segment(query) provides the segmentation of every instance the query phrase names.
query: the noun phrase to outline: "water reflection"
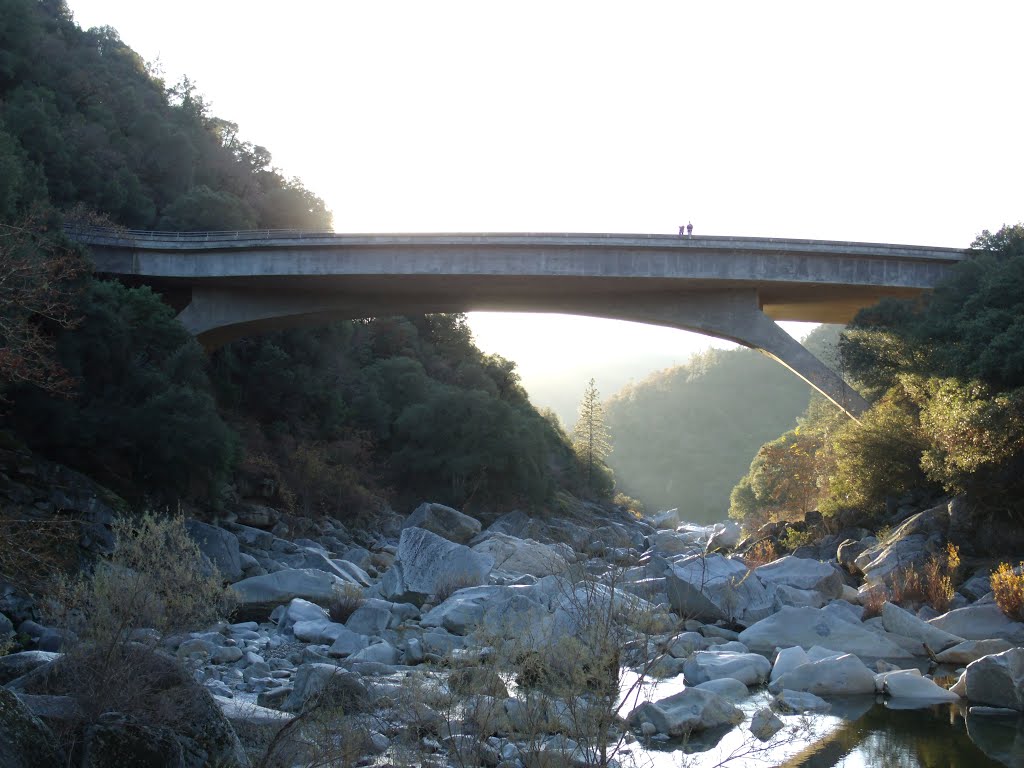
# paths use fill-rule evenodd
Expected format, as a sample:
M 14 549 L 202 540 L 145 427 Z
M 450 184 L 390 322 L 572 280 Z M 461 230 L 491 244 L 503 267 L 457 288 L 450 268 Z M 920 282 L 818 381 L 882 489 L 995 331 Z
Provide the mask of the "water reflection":
M 967 716 L 960 706 L 944 704 L 911 710 L 890 708 L 874 697 L 832 698 L 833 709 L 826 715 L 782 717 L 787 727 L 767 744 L 755 740 L 744 725 L 732 730 L 696 735 L 688 743 L 633 744 L 623 763 L 656 768 L 710 768 L 721 766 L 740 768 L 780 766 L 787 768 L 983 768 L 994 767 L 1024 768 L 1024 719 Z M 753 695 L 741 705 L 748 721 L 753 712 L 770 702 L 770 696 L 762 692 Z M 663 690 L 657 690 L 654 699 L 668 694 Z

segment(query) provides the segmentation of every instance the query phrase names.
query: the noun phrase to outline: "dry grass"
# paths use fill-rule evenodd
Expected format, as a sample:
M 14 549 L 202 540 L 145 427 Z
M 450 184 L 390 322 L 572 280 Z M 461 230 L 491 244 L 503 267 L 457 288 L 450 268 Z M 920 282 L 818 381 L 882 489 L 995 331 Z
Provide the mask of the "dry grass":
M 888 596 L 887 591 L 883 588 L 879 587 L 868 591 L 861 601 L 861 603 L 865 610 L 863 618 L 866 619 L 873 618 L 881 615 L 883 606 L 888 600 Z
M 1019 621 L 1024 620 L 1024 561 L 1022 561 L 1016 570 L 1008 563 L 1000 563 L 990 578 L 995 600 L 1001 611 L 1009 618 Z
M 746 566 L 752 569 L 780 558 L 774 542 L 769 539 L 765 539 L 756 543 L 744 554 L 742 559 Z
M 941 555 L 933 555 L 922 569 L 906 568 L 895 573 L 892 580 L 892 599 L 894 603 L 902 605 L 906 603 L 927 604 L 940 613 L 947 612 L 955 594 L 953 584 L 960 565 L 959 549 L 954 545 L 948 543 L 945 552 Z
M 354 585 L 346 585 L 341 589 L 336 591 L 328 609 L 329 616 L 332 622 L 344 624 L 353 613 L 366 602 L 360 588 Z

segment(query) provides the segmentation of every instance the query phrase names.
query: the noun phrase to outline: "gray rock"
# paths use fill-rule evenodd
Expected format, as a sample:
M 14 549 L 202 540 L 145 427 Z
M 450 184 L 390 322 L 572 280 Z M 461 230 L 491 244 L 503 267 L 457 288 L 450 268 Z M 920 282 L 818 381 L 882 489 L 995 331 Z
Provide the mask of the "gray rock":
M 997 605 L 993 603 L 978 603 L 950 611 L 929 621 L 931 625 L 949 633 L 970 640 L 1004 639 L 1016 645 L 1024 644 L 1024 623 L 1012 621 L 1004 615 Z
M 237 614 L 242 618 L 265 620 L 276 606 L 287 603 L 296 598 L 300 598 L 322 605 L 329 605 L 339 591 L 343 590 L 345 585 L 352 583 L 320 570 L 308 569 L 287 569 L 273 573 L 244 579 L 230 586 L 237 598 Z
M 343 632 L 338 633 L 327 653 L 332 657 L 341 658 L 353 655 L 365 648 L 370 644 L 367 636 L 356 633 L 346 628 L 345 627 Z
M 37 668 L 48 664 L 61 657 L 60 653 L 49 652 L 36 650 L 32 650 L 0 656 L 0 685 L 3 685 L 32 671 Z
M 816 645 L 823 645 L 838 651 L 871 657 L 907 658 L 913 655 L 884 633 L 875 632 L 862 625 L 858 626 L 823 609 L 784 607 L 777 613 L 753 625 L 740 633 L 739 640 L 755 652 L 770 653 L 777 647 L 800 646 L 807 650 Z
M 725 725 L 735 725 L 742 721 L 743 716 L 740 710 L 713 692 L 697 688 L 687 688 L 675 695 L 653 702 L 644 702 L 629 713 L 627 721 L 631 727 L 643 730 L 645 723 L 653 727 L 653 732 L 671 737 L 682 737 L 694 732 Z
M 392 614 L 384 605 L 383 601 L 367 601 L 354 611 L 345 623 L 346 628 L 355 633 L 365 635 L 379 635 L 392 623 Z
M 774 605 L 759 579 L 748 576 L 748 569 L 739 561 L 712 554 L 705 556 L 694 556 L 672 565 L 666 576 L 666 587 L 673 610 L 680 616 L 709 623 L 720 620 L 730 620 L 747 627 L 772 613 Z
M 819 696 L 875 694 L 875 675 L 853 654 L 847 654 L 836 658 L 829 658 L 801 665 L 781 676 L 769 685 L 769 690 L 775 694 L 786 689 L 811 693 Z
M 494 564 L 494 558 L 489 555 L 475 553 L 466 546 L 449 541 L 423 528 L 412 527 L 403 529 L 399 542 L 397 563 L 401 564 L 403 582 L 407 590 L 423 594 L 433 594 L 459 586 L 468 587 L 484 583 Z
M 60 765 L 66 765 L 66 759 L 62 754 L 53 733 L 15 695 L 5 688 L 0 687 L 0 764 L 6 768 L 49 768 Z
M 853 539 L 846 539 L 838 545 L 836 553 L 836 561 L 851 574 L 859 574 L 860 570 L 856 565 L 856 559 L 870 547 L 877 544 L 877 539 L 873 537 L 869 537 L 858 541 Z
M 222 578 L 229 582 L 233 582 L 241 579 L 243 574 L 239 554 L 239 546 L 238 539 L 229 531 L 191 519 L 184 523 L 189 536 L 195 541 L 201 551 L 218 569 Z
M 754 573 L 765 585 L 774 584 L 778 586 L 786 586 L 801 590 L 820 592 L 825 601 L 838 598 L 842 595 L 843 578 L 839 572 L 829 564 L 807 559 L 786 556 L 754 569 Z
M 784 727 L 784 723 L 768 708 L 762 708 L 756 712 L 752 717 L 750 725 L 750 730 L 753 735 L 761 741 L 768 741 L 780 730 Z
M 936 655 L 937 662 L 959 666 L 965 666 L 986 656 L 998 654 L 1011 649 L 1013 645 L 1006 640 L 995 639 L 991 640 L 972 640 L 966 641 L 947 649 Z
M 320 663 L 309 663 L 299 667 L 294 678 L 293 689 L 282 705 L 283 710 L 291 712 L 300 712 L 314 696 L 321 700 L 329 696 L 331 701 L 341 706 L 346 713 L 351 714 L 365 710 L 369 703 L 368 691 L 361 681 L 359 675 L 340 668 L 332 664 Z
M 1024 648 L 1013 648 L 1002 653 L 984 657 L 968 665 L 965 673 L 966 679 L 966 698 L 972 703 L 1008 708 L 1024 712 Z
M 934 653 L 944 650 L 963 642 L 963 638 L 944 631 L 933 625 L 919 619 L 893 603 L 887 602 L 883 604 L 881 617 L 883 625 L 888 632 L 912 638 L 919 641 Z M 923 648 L 917 655 L 927 655 Z
M 787 689 L 783 689 L 773 700 L 772 706 L 784 713 L 799 714 L 809 712 L 828 712 L 831 708 L 831 704 L 812 693 Z
M 425 502 L 412 512 L 403 525 L 403 529 L 414 527 L 422 528 L 455 543 L 465 544 L 472 540 L 481 530 L 481 523 L 477 520 L 454 509 L 440 504 Z
M 122 766 L 137 766 L 141 768 L 187 768 L 184 750 L 173 732 L 169 728 L 139 724 L 119 715 L 108 715 L 100 722 L 86 728 L 83 736 L 81 768 L 118 768 Z
M 748 686 L 759 685 L 767 679 L 771 671 L 771 663 L 763 656 L 758 654 L 725 652 L 709 650 L 696 652 L 686 662 L 684 668 L 685 681 L 689 685 L 696 685 L 712 680 L 723 678 L 732 678 Z
M 723 677 L 698 684 L 696 687 L 705 690 L 712 691 L 730 703 L 737 704 L 746 699 L 749 695 L 748 687 L 740 681 L 731 677 Z
M 564 573 L 568 568 L 568 563 L 557 546 L 541 544 L 535 541 L 520 539 L 506 534 L 494 533 L 484 541 L 471 547 L 473 552 L 490 556 L 494 559 L 494 569 L 514 574 L 529 574 L 540 577 L 553 574 Z
M 271 529 L 279 522 L 281 515 L 279 511 L 273 508 L 253 503 L 246 503 L 235 508 L 236 519 L 239 524 L 258 529 Z

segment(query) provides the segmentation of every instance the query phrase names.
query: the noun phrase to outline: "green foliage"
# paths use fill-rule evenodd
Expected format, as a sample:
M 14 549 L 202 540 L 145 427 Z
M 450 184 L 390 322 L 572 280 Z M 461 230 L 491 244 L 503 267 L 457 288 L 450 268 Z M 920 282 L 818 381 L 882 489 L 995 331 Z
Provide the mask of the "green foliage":
M 709 522 L 721 519 L 729 501 L 730 492 L 748 468 L 759 447 L 794 426 L 795 419 L 807 406 L 810 388 L 777 363 L 750 349 L 712 350 L 692 358 L 687 364 L 663 371 L 617 393 L 607 404 L 606 420 L 616 448 L 608 461 L 623 492 L 640 499 L 648 509 L 683 508 L 688 519 Z M 834 334 L 834 329 L 824 328 L 815 334 L 815 340 Z
M 600 496 L 607 496 L 612 489 L 607 481 L 606 460 L 612 450 L 609 432 L 605 423 L 604 408 L 592 377 L 585 390 L 579 408 L 578 418 L 573 431 L 573 449 L 585 469 L 587 487 Z
M 69 464 L 94 473 L 117 488 L 137 497 L 145 490 L 166 502 L 182 496 L 216 497 L 233 460 L 234 436 L 218 415 L 205 371 L 203 351 L 176 319 L 172 310 L 147 288 L 130 289 L 114 282 L 92 282 L 81 298 L 80 310 L 83 320 L 76 330 L 61 336 L 58 347 L 60 362 L 79 383 L 73 399 L 53 399 L 36 390 L 24 389 L 15 394 L 14 422 L 34 447 Z
M 872 514 L 883 513 L 887 497 L 897 497 L 912 489 L 930 487 L 920 465 L 920 457 L 927 444 L 927 438 L 907 404 L 894 396 L 883 399 L 862 415 L 860 422 L 850 420 L 837 430 L 828 446 L 829 471 L 827 477 L 828 494 L 821 504 L 821 512 L 830 514 L 842 509 L 856 509 Z
M 818 474 L 817 455 L 821 442 L 820 435 L 812 431 L 798 428 L 761 447 L 751 464 L 748 472 L 734 488 L 730 498 L 729 517 L 743 521 L 747 528 L 753 529 L 768 521 L 769 516 L 788 517 L 801 517 L 816 506 L 818 499 Z
M 929 437 L 929 447 L 922 453 L 921 464 L 928 476 L 946 489 L 961 492 L 966 490 L 981 476 L 990 477 L 991 471 L 1007 465 L 1024 449 L 1024 388 L 1017 388 L 1005 393 L 993 394 L 988 386 L 976 380 L 967 382 L 953 378 L 931 378 L 922 383 L 919 397 L 923 404 L 920 418 L 922 427 Z

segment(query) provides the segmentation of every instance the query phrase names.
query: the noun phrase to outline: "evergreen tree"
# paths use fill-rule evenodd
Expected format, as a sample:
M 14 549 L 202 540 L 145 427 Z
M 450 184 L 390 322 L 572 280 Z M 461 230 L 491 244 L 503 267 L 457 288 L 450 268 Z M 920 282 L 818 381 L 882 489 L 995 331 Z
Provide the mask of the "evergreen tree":
M 587 485 L 593 490 L 595 486 L 595 479 L 606 474 L 605 461 L 612 450 L 610 435 L 604 420 L 604 408 L 592 377 L 585 390 L 579 407 L 578 418 L 573 431 L 573 447 L 586 471 Z

